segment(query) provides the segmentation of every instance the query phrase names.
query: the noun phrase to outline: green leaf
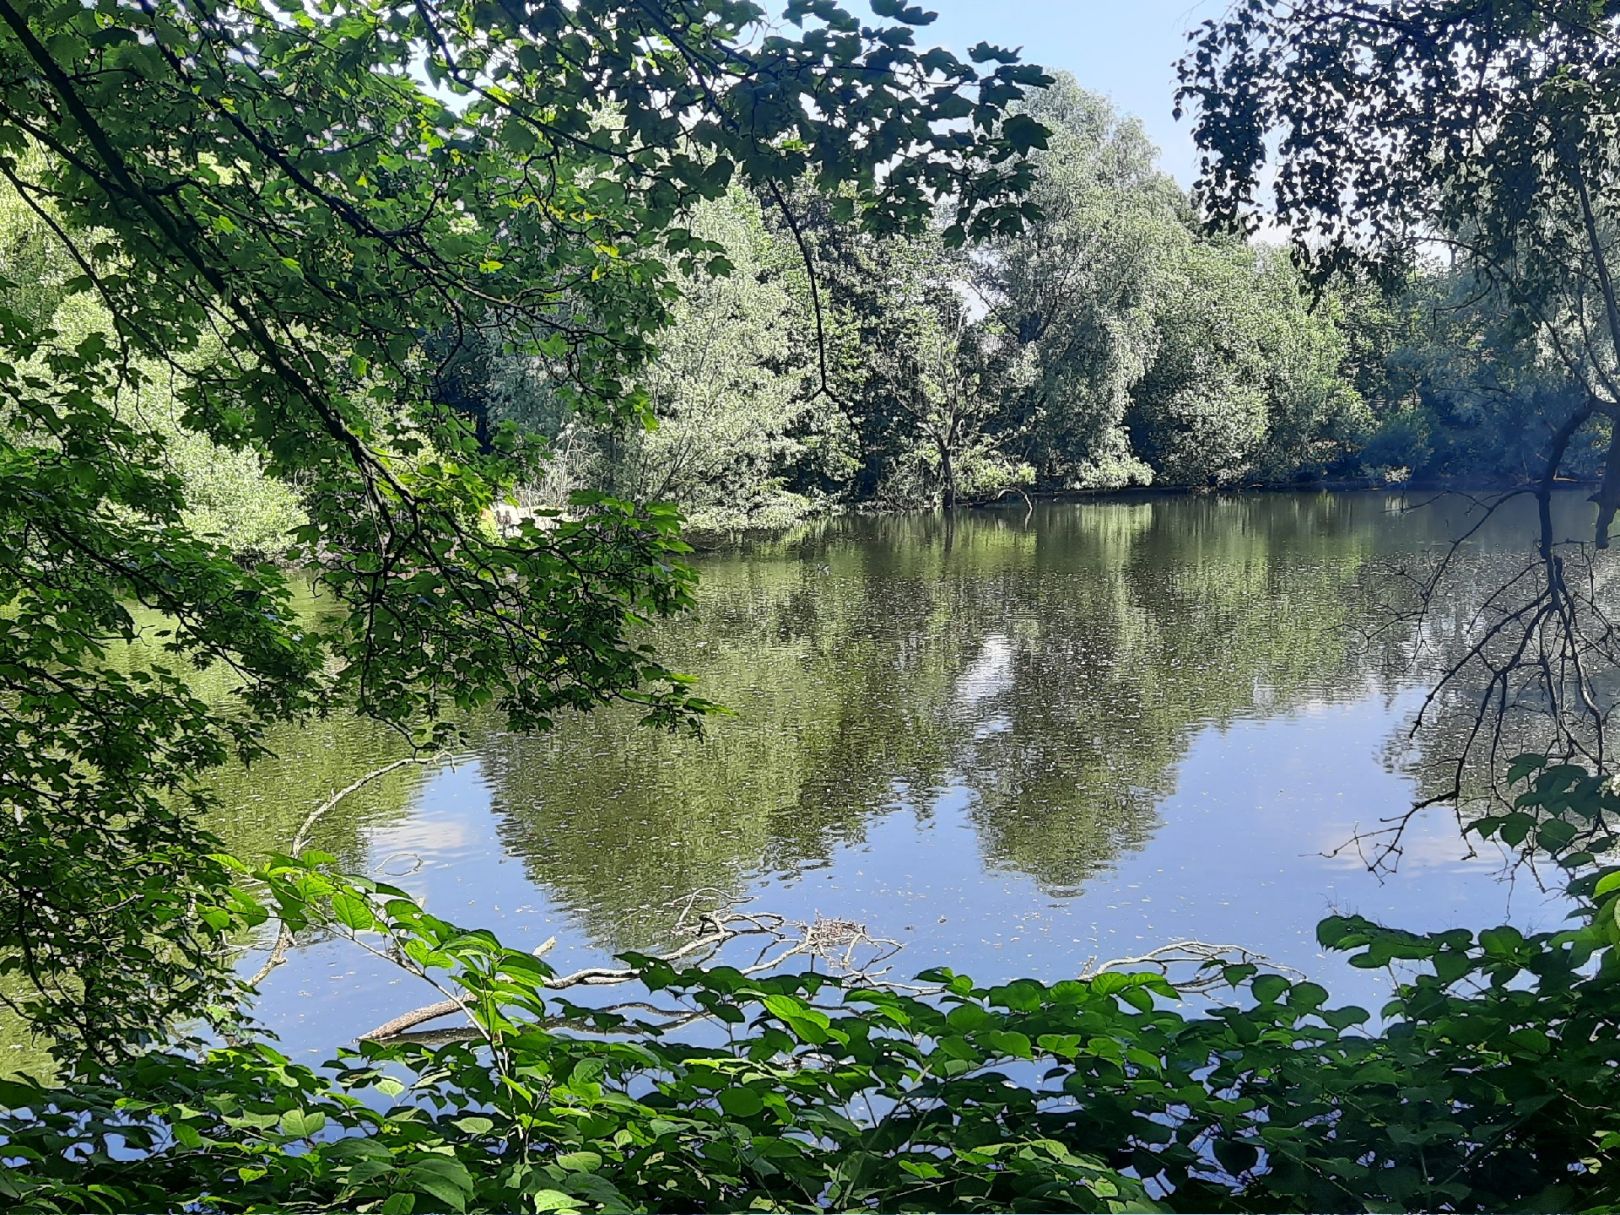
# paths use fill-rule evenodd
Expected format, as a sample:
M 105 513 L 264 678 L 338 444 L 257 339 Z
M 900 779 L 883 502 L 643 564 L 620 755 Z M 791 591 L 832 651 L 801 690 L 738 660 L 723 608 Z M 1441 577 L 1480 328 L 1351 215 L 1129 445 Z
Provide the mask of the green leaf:
M 769 994 L 762 1000 L 763 1006 L 774 1016 L 784 1021 L 803 1016 L 808 1010 L 802 1002 L 790 996 L 782 994 Z
M 340 923 L 354 931 L 365 931 L 377 927 L 378 922 L 368 902 L 364 899 L 344 891 L 339 891 L 333 895 L 331 900 L 334 914 Z
M 1261 1003 L 1274 1003 L 1290 986 L 1287 980 L 1275 974 L 1262 974 L 1253 979 L 1250 984 L 1250 990 Z
M 530 1200 L 536 1212 L 563 1211 L 579 1210 L 587 1205 L 583 1200 L 555 1189 L 542 1189 L 531 1195 Z
M 1515 757 L 1510 763 L 1507 773 L 1508 784 L 1516 784 L 1523 781 L 1546 764 L 1547 756 L 1537 753 L 1526 753 Z
M 763 1102 L 760 1097 L 753 1089 L 745 1087 L 734 1087 L 722 1091 L 719 1095 L 719 1102 L 723 1110 L 733 1118 L 748 1118 L 760 1113 L 763 1108 Z
M 1039 121 L 1024 114 L 1019 114 L 1006 119 L 1001 132 L 1018 154 L 1024 154 L 1037 149 L 1045 149 L 1048 145 L 1048 131 Z
M 1554 852 L 1562 848 L 1575 838 L 1577 830 L 1574 826 L 1562 820 L 1554 820 L 1543 822 L 1538 828 L 1538 845 L 1550 852 Z
M 300 1109 L 290 1109 L 281 1114 L 278 1123 L 278 1127 L 282 1135 L 297 1139 L 308 1138 L 319 1133 L 326 1124 L 326 1115 L 319 1111 L 307 1111 Z
M 1329 994 L 1327 990 L 1318 984 L 1307 982 L 1301 982 L 1290 985 L 1286 1001 L 1290 1008 L 1303 1011 L 1315 1010 L 1325 1003 Z
M 458 1212 L 464 1211 L 467 1201 L 475 1191 L 471 1175 L 460 1161 L 448 1156 L 436 1156 L 421 1159 L 412 1164 L 404 1173 L 408 1186 L 445 1204 L 448 1209 Z

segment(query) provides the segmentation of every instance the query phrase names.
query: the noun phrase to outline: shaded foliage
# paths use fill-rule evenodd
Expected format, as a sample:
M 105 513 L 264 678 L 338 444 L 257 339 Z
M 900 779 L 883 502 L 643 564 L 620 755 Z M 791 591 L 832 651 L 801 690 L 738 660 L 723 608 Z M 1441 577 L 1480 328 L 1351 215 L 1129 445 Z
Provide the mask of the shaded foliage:
M 684 226 L 693 204 L 722 197 L 733 178 L 759 186 L 811 175 L 845 183 L 865 227 L 895 233 L 947 206 L 961 240 L 1015 227 L 1028 167 L 994 121 L 1042 73 L 991 47 L 971 61 L 914 48 L 909 21 L 865 27 L 828 2 L 789 4 L 798 33 L 753 40 L 759 9 L 735 3 L 364 4 L 344 7 L 158 3 L 62 8 L 0 0 L 0 173 L 40 234 L 70 266 L 50 316 L 13 277 L 0 312 L 0 773 L 8 806 L 0 819 L 0 972 L 25 980 L 19 1012 L 50 1024 L 65 1056 L 150 1043 L 226 988 L 227 878 L 197 817 L 209 798 L 198 778 L 230 757 L 262 758 L 269 727 L 349 707 L 427 745 L 454 737 L 462 714 L 492 706 L 516 728 L 545 728 L 561 712 L 629 700 L 649 723 L 691 727 L 710 706 L 647 650 L 636 629 L 691 602 L 676 510 L 591 494 L 575 500 L 574 517 L 495 536 L 480 519 L 531 462 L 531 446 L 507 430 L 479 432 L 446 398 L 436 362 L 474 335 L 547 364 L 562 403 L 592 419 L 626 425 L 651 415 L 641 377 L 685 275 L 725 275 L 721 246 Z M 207 531 L 210 488 L 233 461 L 296 492 L 300 516 L 288 557 L 315 565 L 330 608 L 313 627 L 295 617 L 283 569 L 238 563 L 226 536 Z M 123 674 L 102 658 L 142 631 L 130 604 L 158 613 L 162 660 Z M 223 710 L 190 693 L 189 671 L 220 664 L 238 684 Z M 75 295 L 100 300 L 95 323 L 65 324 Z M 209 467 L 179 472 L 194 436 Z

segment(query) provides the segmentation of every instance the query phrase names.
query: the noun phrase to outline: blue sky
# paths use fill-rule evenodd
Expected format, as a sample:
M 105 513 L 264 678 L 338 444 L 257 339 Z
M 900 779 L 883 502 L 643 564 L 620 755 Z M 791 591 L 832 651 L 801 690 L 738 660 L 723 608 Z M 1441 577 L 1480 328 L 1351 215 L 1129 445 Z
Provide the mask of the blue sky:
M 1173 121 L 1174 65 L 1185 45 L 1184 33 L 1201 20 L 1222 14 L 1229 0 L 913 0 L 940 15 L 935 23 L 917 30 L 918 46 L 942 45 L 959 53 L 981 40 L 1004 46 L 1022 47 L 1025 60 L 1071 72 L 1083 87 L 1110 96 L 1120 109 L 1141 119 L 1161 153 L 1161 166 L 1185 187 L 1191 184 L 1196 172 L 1196 153 L 1186 126 Z

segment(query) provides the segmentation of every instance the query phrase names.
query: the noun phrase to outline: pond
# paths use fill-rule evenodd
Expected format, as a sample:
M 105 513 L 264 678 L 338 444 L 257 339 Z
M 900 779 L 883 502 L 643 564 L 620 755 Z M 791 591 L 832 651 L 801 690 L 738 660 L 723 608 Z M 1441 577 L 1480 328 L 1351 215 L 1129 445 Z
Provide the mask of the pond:
M 1322 955 L 1313 928 L 1322 915 L 1349 910 L 1417 929 L 1510 921 L 1530 929 L 1558 924 L 1564 907 L 1491 850 L 1472 858 L 1450 810 L 1434 808 L 1412 822 L 1394 875 L 1374 874 L 1351 839 L 1428 792 L 1424 757 L 1449 754 L 1446 714 L 1408 741 L 1407 731 L 1447 640 L 1377 629 L 1393 569 L 1433 559 L 1468 522 L 1470 500 L 1359 493 L 1149 497 L 927 515 L 842 518 L 698 559 L 702 582 L 697 618 L 657 629 L 664 650 L 735 715 L 714 720 L 701 740 L 651 733 L 617 710 L 566 722 L 548 737 L 521 737 L 481 724 L 467 753 L 428 767 L 398 769 L 340 805 L 316 826 L 314 844 L 421 895 L 434 913 L 526 949 L 555 934 L 554 963 L 568 969 L 667 941 L 682 898 L 705 888 L 799 920 L 835 915 L 902 943 L 896 974 L 944 964 L 984 981 L 1073 975 L 1091 960 L 1132 955 L 1180 938 L 1245 945 L 1375 1009 L 1389 979 Z M 285 847 L 312 805 L 400 751 L 390 734 L 338 719 L 278 739 L 279 759 L 221 779 L 219 833 L 244 856 Z M 260 1013 L 294 1054 L 320 1056 L 379 1022 L 437 997 L 413 980 L 337 941 L 302 943 L 264 984 Z M 1468 546 L 1480 567 L 1528 546 L 1528 511 L 1495 518 Z M 1572 494 L 1558 508 L 1573 521 L 1591 509 Z

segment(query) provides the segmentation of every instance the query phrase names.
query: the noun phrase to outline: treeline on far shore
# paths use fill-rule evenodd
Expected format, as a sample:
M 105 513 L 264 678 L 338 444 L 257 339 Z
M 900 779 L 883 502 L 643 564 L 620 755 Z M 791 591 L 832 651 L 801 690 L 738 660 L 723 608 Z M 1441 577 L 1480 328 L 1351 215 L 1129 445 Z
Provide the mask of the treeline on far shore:
M 529 474 L 513 491 L 517 511 L 560 506 L 581 489 L 676 503 L 699 531 L 778 527 L 831 508 L 899 508 L 1117 489 L 1517 485 L 1536 476 L 1552 431 L 1581 401 L 1580 389 L 1483 285 L 1441 263 L 1423 263 L 1398 283 L 1308 282 L 1281 247 L 1206 232 L 1189 197 L 1162 171 L 1141 125 L 1064 76 L 1022 105 L 1046 128 L 1023 232 L 953 248 L 942 220 L 917 234 L 873 235 L 852 220 L 853 194 L 812 188 L 763 196 L 739 185 L 690 209 L 684 251 L 671 249 L 677 282 L 646 285 L 672 316 L 644 370 L 645 424 L 606 423 L 567 406 L 568 352 L 511 354 L 498 315 L 465 332 L 422 335 L 439 396 L 488 445 L 508 423 L 525 436 Z M 267 477 L 252 449 L 228 451 L 189 430 L 155 374 L 140 406 L 147 423 L 166 436 L 198 524 L 246 555 L 275 558 L 300 518 L 299 486 Z M 94 295 L 68 290 L 75 275 L 39 218 L 10 195 L 0 205 L 0 244 L 39 284 L 27 306 L 67 334 L 111 327 Z M 1605 435 L 1590 433 L 1563 466 L 1566 476 L 1597 475 Z M 199 349 L 187 359 L 221 358 L 224 352 Z
M 1514 486 L 1539 476 L 1549 436 L 1583 398 L 1578 386 L 1482 283 L 1433 261 L 1393 283 L 1307 280 L 1281 247 L 1204 232 L 1189 197 L 1162 171 L 1140 124 L 1063 76 L 1025 104 L 1048 131 L 1031 199 L 1040 215 L 1017 236 L 952 249 L 940 224 L 916 236 L 871 236 L 850 223 L 848 198 L 802 189 L 781 204 L 739 188 L 695 210 L 692 234 L 723 247 L 724 276 L 694 265 L 646 380 L 655 427 L 614 429 L 559 409 L 545 361 L 501 354 L 498 329 L 458 348 L 442 380 L 445 399 L 487 428 L 510 420 L 551 440 L 526 500 L 554 504 L 580 488 L 679 503 L 696 527 L 721 530 L 782 525 L 832 506 L 904 507 L 1135 488 Z M 1601 435 L 1564 464 L 1565 476 L 1595 476 L 1601 469 Z

